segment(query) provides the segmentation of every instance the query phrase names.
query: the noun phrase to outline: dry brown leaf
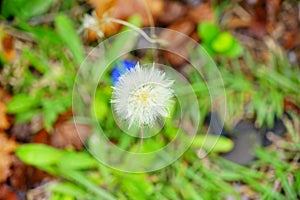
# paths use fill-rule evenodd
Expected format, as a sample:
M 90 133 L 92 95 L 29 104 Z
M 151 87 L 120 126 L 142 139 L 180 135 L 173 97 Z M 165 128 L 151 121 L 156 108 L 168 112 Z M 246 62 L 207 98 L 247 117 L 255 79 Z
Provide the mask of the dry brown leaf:
M 109 17 L 123 20 L 127 20 L 131 16 L 135 14 L 139 14 L 142 19 L 142 26 L 150 26 L 150 20 L 147 14 L 147 7 L 155 21 L 155 19 L 163 10 L 163 5 L 164 5 L 162 0 L 125 0 L 127 1 L 121 0 L 89 0 L 87 1 L 95 7 L 95 11 L 99 20 L 106 18 L 104 17 Z M 118 32 L 121 26 L 121 25 L 116 23 L 110 22 L 99 22 L 99 28 L 105 36 L 109 36 L 114 34 Z M 88 38 L 90 42 L 97 38 L 95 37 L 97 34 L 92 30 L 88 28 Z
M 194 8 L 189 9 L 188 12 L 188 17 L 195 23 L 204 22 L 202 21 L 214 22 L 215 20 L 214 16 L 213 9 L 209 3 L 204 3 Z
M 17 143 L 15 141 L 8 138 L 5 133 L 1 133 L 0 131 L 0 183 L 3 182 L 10 176 L 11 172 L 10 167 L 12 163 L 12 157 L 11 153 L 14 152 L 15 148 L 17 147 Z
M 0 130 L 7 130 L 5 129 L 9 128 L 10 125 L 7 119 L 6 112 L 6 107 L 4 103 L 0 101 Z
M 147 14 L 147 8 L 148 8 L 151 14 L 154 19 L 155 20 L 158 15 L 163 11 L 163 8 L 164 4 L 162 0 L 125 0 L 127 1 L 122 0 L 118 0 L 118 1 L 112 13 L 112 17 L 120 19 L 126 20 L 131 16 L 134 14 L 138 14 L 141 16 L 142 20 L 142 25 L 145 26 L 150 26 L 150 20 Z
M 29 177 L 28 173 L 29 174 L 31 168 L 34 168 L 30 166 L 27 166 L 25 163 L 18 159 L 19 158 L 15 155 L 13 155 L 12 158 L 12 163 L 11 170 L 14 172 L 10 175 L 9 180 L 10 186 L 18 190 L 27 190 L 28 186 L 29 188 L 30 186 L 28 182 L 27 177 Z M 30 174 L 30 180 L 31 179 L 33 178 L 32 174 Z
M 256 38 L 261 39 L 265 38 L 264 37 L 267 33 L 266 26 L 267 26 L 265 22 L 260 20 L 252 20 L 252 21 L 248 30 L 249 35 Z
M 3 55 L 5 60 L 8 62 L 12 61 L 15 57 L 16 54 L 14 48 L 13 42 L 13 38 L 10 34 L 9 36 L 0 26 L 0 34 L 1 32 L 0 38 L 1 42 L 0 47 L 0 51 Z
M 2 184 L 1 186 L 0 184 L 0 200 L 17 200 L 19 199 L 15 192 L 12 191 L 10 187 L 6 184 Z
M 229 19 L 229 21 L 226 27 L 229 29 L 245 28 L 248 28 L 250 26 L 250 22 L 248 21 L 244 21 L 243 19 L 236 17 L 231 17 L 233 18 Z
M 31 188 L 41 184 L 41 183 L 52 178 L 52 176 L 43 171 L 36 168 L 32 166 L 30 166 L 26 164 L 20 160 L 18 158 L 16 155 L 12 155 L 12 160 L 13 160 L 12 164 L 11 169 L 13 173 L 9 177 L 8 181 L 11 187 L 16 191 L 26 191 Z
M 183 19 L 183 20 L 177 22 L 166 28 L 170 29 L 175 31 L 173 31 L 163 30 L 160 35 L 160 38 L 166 40 L 170 42 L 170 46 L 173 47 L 181 46 L 181 45 L 185 43 L 187 38 L 186 36 L 190 36 L 194 31 L 196 26 L 194 23 L 187 19 Z M 183 34 L 179 34 L 176 32 L 179 32 Z
M 87 139 L 89 136 L 91 132 L 91 127 L 88 126 L 83 124 L 82 125 L 78 124 L 75 125 L 74 123 L 70 122 L 63 122 L 56 125 L 55 125 L 54 129 L 51 135 L 51 145 L 58 148 L 64 148 L 71 147 L 76 149 L 77 150 L 81 150 L 83 146 L 83 141 Z
M 102 18 L 104 14 L 110 11 L 115 5 L 117 1 L 118 0 L 87 0 L 87 2 L 93 5 L 97 14 L 98 17 L 101 18 Z
M 180 2 L 172 1 L 166 1 L 164 4 L 163 11 L 161 12 L 160 13 L 157 19 L 158 23 L 165 25 L 168 25 L 184 17 L 187 11 L 187 7 L 181 3 Z
M 269 0 L 267 1 L 266 2 L 266 8 L 267 18 L 268 26 L 267 28 L 269 32 L 272 32 L 274 29 L 276 25 L 277 20 L 278 12 L 280 8 L 280 6 L 281 0 Z
M 111 13 L 113 10 L 117 1 L 118 0 L 87 0 L 87 2 L 94 6 L 95 11 L 96 13 L 96 17 L 101 20 L 102 19 L 106 17 L 111 16 Z M 119 30 L 119 25 L 117 25 L 113 23 L 99 23 L 99 31 L 100 29 L 102 33 L 107 36 L 111 35 L 115 33 Z M 88 41 L 93 41 L 97 40 L 98 35 L 95 30 L 94 28 L 89 28 L 87 29 Z
M 169 42 L 170 44 L 167 48 L 168 51 L 165 51 L 163 54 L 166 60 L 172 65 L 177 67 L 186 62 L 186 59 L 188 56 L 187 42 L 189 41 L 189 37 L 186 37 L 192 35 L 196 27 L 194 23 L 187 19 L 178 22 L 168 27 L 168 29 L 162 31 L 160 35 L 159 35 L 161 39 L 163 39 Z M 173 32 L 167 30 L 170 29 L 174 30 Z M 184 34 L 179 34 L 176 32 L 180 32 Z
M 32 143 L 36 143 L 49 144 L 49 139 L 50 137 L 48 132 L 44 129 L 41 130 L 33 135 L 33 138 L 31 140 Z
M 16 124 L 14 124 L 10 130 L 10 134 L 12 138 L 13 138 L 17 141 L 22 142 L 30 142 L 31 136 L 32 138 L 32 133 L 29 126 L 29 123 L 20 124 L 18 123 Z

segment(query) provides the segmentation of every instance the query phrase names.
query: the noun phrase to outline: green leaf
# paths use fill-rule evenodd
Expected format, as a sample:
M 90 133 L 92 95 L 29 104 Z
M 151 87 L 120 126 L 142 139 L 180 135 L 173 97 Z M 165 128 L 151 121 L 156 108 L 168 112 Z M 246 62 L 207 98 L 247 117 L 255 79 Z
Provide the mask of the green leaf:
M 97 199 L 115 200 L 117 199 L 105 190 L 100 187 L 99 187 L 92 182 L 81 172 L 75 171 L 77 170 L 72 170 L 65 168 L 58 168 L 58 169 L 62 175 L 66 178 L 75 182 L 81 185 L 92 192 L 97 195 L 98 198 Z
M 230 33 L 226 32 L 222 32 L 212 41 L 211 46 L 213 50 L 219 53 L 223 53 L 230 50 L 232 48 L 234 41 L 234 39 Z
M 220 136 L 216 135 L 209 134 L 205 135 L 199 135 L 195 136 L 192 146 L 193 147 L 198 148 L 202 148 L 207 150 L 211 150 L 213 152 L 227 152 L 231 150 L 233 148 L 234 144 L 231 140 L 225 137 Z
M 145 199 L 153 194 L 154 190 L 154 186 L 147 181 L 147 177 L 143 174 L 138 174 L 138 175 L 131 176 L 133 175 L 124 176 L 122 177 L 122 181 L 120 187 L 122 190 L 122 191 L 126 192 L 130 199 L 134 200 Z
M 15 122 L 18 123 L 24 123 L 28 122 L 34 117 L 39 114 L 40 114 L 40 111 L 37 109 L 33 110 L 32 108 L 30 111 L 26 112 L 24 112 L 16 114 L 15 118 Z
M 61 52 L 60 49 L 63 44 L 61 38 L 54 30 L 47 27 L 37 27 L 29 26 L 25 23 L 20 25 L 20 28 L 24 29 L 26 31 L 31 33 L 37 41 L 40 46 L 46 51 L 50 51 L 51 50 L 56 52 L 59 50 L 59 52 Z M 56 48 L 59 47 L 59 49 L 52 49 L 52 48 Z M 51 47 L 50 49 L 49 47 L 50 45 Z
M 198 34 L 202 39 L 204 43 L 209 43 L 218 35 L 220 31 L 217 25 L 213 23 L 207 22 L 203 22 L 199 24 L 198 25 L 197 30 Z
M 223 53 L 229 57 L 234 58 L 241 56 L 244 50 L 240 43 L 238 41 L 234 39 L 232 47 L 231 47 L 227 52 Z
M 39 55 L 39 57 L 35 54 L 28 50 L 24 50 L 23 52 L 24 56 L 28 59 L 29 63 L 38 71 L 41 73 L 44 73 L 49 70 L 49 67 L 47 61 L 43 56 L 42 59 Z
M 6 18 L 11 17 L 9 16 L 14 16 L 21 20 L 25 21 L 33 17 L 38 16 L 48 11 L 51 7 L 57 0 L 29 0 L 31 1 L 23 0 L 3 0 L 2 5 L 1 14 Z
M 15 94 L 12 98 L 7 105 L 7 113 L 12 114 L 20 113 L 28 111 L 30 112 L 30 109 L 37 106 L 38 104 L 38 100 L 36 97 L 26 94 Z
M 74 28 L 72 22 L 67 16 L 60 14 L 59 16 L 58 14 L 55 20 L 55 26 L 58 33 L 61 39 L 69 49 L 71 52 L 74 58 L 76 64 L 79 66 L 82 62 L 84 58 L 84 51 L 81 41 Z
M 62 200 L 76 200 L 75 197 L 71 196 L 72 195 L 64 194 L 66 195 L 61 195 L 63 196 L 59 199 Z
M 39 167 L 39 166 L 52 165 L 57 163 L 60 158 L 63 154 L 63 152 L 62 151 L 46 145 L 42 144 L 24 144 L 26 145 L 19 146 L 16 150 L 16 154 L 23 162 L 27 164 L 32 165 Z
M 71 97 L 67 96 L 64 96 L 59 93 L 55 95 L 62 95 L 60 96 L 59 96 L 54 99 L 44 99 L 42 102 L 42 110 L 44 121 L 44 126 L 46 129 L 47 130 L 51 130 L 53 124 L 57 119 L 58 115 L 63 113 L 67 111 L 71 105 Z
M 260 128 L 263 125 L 266 117 L 267 111 L 267 105 L 266 105 L 264 96 L 258 92 L 253 96 L 253 107 L 255 111 L 256 115 L 256 122 Z
M 17 10 L 20 8 L 20 4 L 26 2 L 26 0 L 4 0 L 2 1 L 1 10 L 1 15 L 6 18 L 8 18 L 12 16 L 17 16 L 19 11 Z
M 54 193 L 50 196 L 49 200 L 61 200 L 61 196 L 60 193 Z
M 43 111 L 42 109 L 43 116 L 44 126 L 46 129 L 47 130 L 51 130 L 53 124 L 56 120 L 60 112 L 59 111 L 63 110 L 63 107 L 59 101 L 56 100 L 58 99 L 53 100 L 49 99 L 44 99 L 42 103 Z
M 64 182 L 66 183 L 59 183 L 51 185 L 49 188 L 51 191 L 56 192 L 73 196 L 79 198 L 86 198 L 88 195 L 89 194 L 80 187 L 76 185 L 69 182 Z
M 58 117 L 59 112 L 58 114 L 55 110 L 53 110 L 47 109 L 43 111 L 43 120 L 45 129 L 49 131 L 50 130 L 52 129 L 52 126 L 57 119 Z
M 64 10 L 65 11 L 66 10 L 67 11 L 71 9 L 74 4 L 75 0 L 66 0 L 59 2 L 61 3 L 60 10 Z
M 213 49 L 212 49 L 210 44 L 208 43 L 203 43 L 202 45 L 203 47 L 210 56 L 215 56 L 215 53 Z
M 92 115 L 96 115 L 94 116 L 100 121 L 107 117 L 108 111 L 109 111 L 108 102 L 108 96 L 102 92 L 100 91 L 96 91 L 95 97 L 92 104 L 91 109 Z
M 98 162 L 88 154 L 83 152 L 65 152 L 60 158 L 57 164 L 58 167 L 63 168 L 78 170 L 89 169 L 94 168 L 98 166 Z

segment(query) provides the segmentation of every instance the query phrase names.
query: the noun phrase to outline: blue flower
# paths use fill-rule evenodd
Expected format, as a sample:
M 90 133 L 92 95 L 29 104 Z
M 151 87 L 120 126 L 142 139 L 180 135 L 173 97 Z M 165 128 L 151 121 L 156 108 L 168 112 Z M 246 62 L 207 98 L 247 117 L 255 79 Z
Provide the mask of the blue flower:
M 118 81 L 121 75 L 122 75 L 126 72 L 129 71 L 136 66 L 136 62 L 128 60 L 122 60 L 118 62 L 117 62 L 113 68 L 111 74 L 111 79 L 114 86 Z

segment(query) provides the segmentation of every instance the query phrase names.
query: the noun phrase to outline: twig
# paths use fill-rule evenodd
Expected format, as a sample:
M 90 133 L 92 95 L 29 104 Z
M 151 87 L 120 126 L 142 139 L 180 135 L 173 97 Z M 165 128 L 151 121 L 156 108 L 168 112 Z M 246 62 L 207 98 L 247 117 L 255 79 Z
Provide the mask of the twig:
M 131 28 L 137 32 L 141 35 L 149 42 L 155 44 L 157 43 L 163 45 L 163 46 L 168 45 L 168 42 L 164 40 L 154 38 L 150 38 L 144 31 L 137 27 L 132 24 L 125 21 L 113 18 L 108 18 L 110 17 L 103 19 L 106 21 L 108 21 L 120 24 Z
M 6 26 L 5 24 L 5 28 L 8 34 L 15 38 L 22 40 L 31 42 L 35 42 L 34 38 L 27 33 L 13 29 L 9 26 Z

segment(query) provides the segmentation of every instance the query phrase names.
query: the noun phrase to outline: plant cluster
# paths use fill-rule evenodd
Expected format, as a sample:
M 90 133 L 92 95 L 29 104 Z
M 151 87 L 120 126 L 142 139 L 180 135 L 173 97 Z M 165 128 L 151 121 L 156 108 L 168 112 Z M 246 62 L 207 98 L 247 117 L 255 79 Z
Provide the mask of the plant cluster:
M 226 99 L 226 112 L 225 124 L 230 127 L 242 118 L 252 118 L 259 128 L 272 127 L 276 118 L 282 118 L 287 128 L 286 140 L 275 138 L 271 147 L 266 149 L 259 146 L 256 150 L 257 160 L 250 166 L 241 166 L 222 159 L 220 154 L 231 150 L 234 144 L 229 138 L 212 135 L 197 134 L 191 147 L 179 160 L 162 170 L 156 172 L 137 174 L 128 174 L 106 167 L 84 150 L 78 152 L 71 149 L 60 150 L 43 144 L 24 144 L 17 148 L 16 155 L 25 163 L 36 167 L 56 177 L 58 181 L 50 185 L 51 200 L 68 199 L 166 199 L 221 199 L 233 197 L 239 199 L 242 195 L 255 199 L 296 199 L 300 197 L 299 155 L 300 149 L 299 132 L 300 120 L 294 110 L 286 106 L 286 102 L 296 107 L 300 107 L 299 88 L 300 88 L 299 67 L 290 65 L 283 55 L 274 54 L 270 63 L 257 63 L 235 37 L 227 32 L 221 31 L 217 24 L 203 22 L 198 25 L 198 32 L 205 50 L 215 59 L 225 87 L 225 96 L 219 96 L 216 102 L 211 102 L 209 91 L 205 79 L 210 78 L 211 66 L 207 65 L 203 68 L 204 76 L 189 71 L 189 65 L 183 69 L 197 96 L 202 117 L 198 133 L 205 132 L 204 118 L 211 111 L 212 105 L 217 111 L 218 104 Z M 24 41 L 19 51 L 20 56 L 12 62 L 1 56 L 1 70 L 0 81 L 2 86 L 11 93 L 12 97 L 7 106 L 7 112 L 14 115 L 16 123 L 24 123 L 42 115 L 44 129 L 50 130 L 60 114 L 62 114 L 71 109 L 73 86 L 79 66 L 84 60 L 86 48 L 77 33 L 73 20 L 65 14 L 72 6 L 72 0 L 60 2 L 53 0 L 49 1 L 39 0 L 29 1 L 3 0 L 1 14 L 6 21 L 14 18 L 12 26 L 1 24 L 8 33 L 17 32 L 17 37 Z M 106 73 L 95 94 L 90 107 L 85 109 L 90 111 L 102 126 L 109 139 L 123 149 L 133 152 L 138 149 L 137 139 L 122 133 L 115 125 L 111 110 L 112 86 L 118 81 L 123 69 L 132 69 L 136 62 L 122 59 L 112 63 L 113 70 Z M 171 119 L 167 119 L 162 130 L 163 134 L 156 135 L 152 140 L 145 140 L 139 151 L 145 153 L 157 150 L 169 143 L 176 136 L 177 126 Z M 108 56 L 118 55 L 120 48 L 128 38 L 119 38 L 109 48 Z M 46 14 L 49 8 L 53 9 L 52 21 L 45 26 L 44 18 L 38 18 L 42 14 Z M 170 116 L 180 116 L 178 101 L 170 110 Z M 200 154 L 209 149 L 214 143 L 215 146 L 208 157 L 202 158 Z M 128 23 L 140 26 L 139 17 L 132 17 Z M 189 52 L 191 59 L 202 51 Z M 91 149 L 95 151 L 100 143 L 96 143 Z M 86 144 L 91 145 L 92 137 Z M 288 113 L 289 118 L 284 117 L 284 113 Z M 147 55 L 142 59 L 148 60 Z

